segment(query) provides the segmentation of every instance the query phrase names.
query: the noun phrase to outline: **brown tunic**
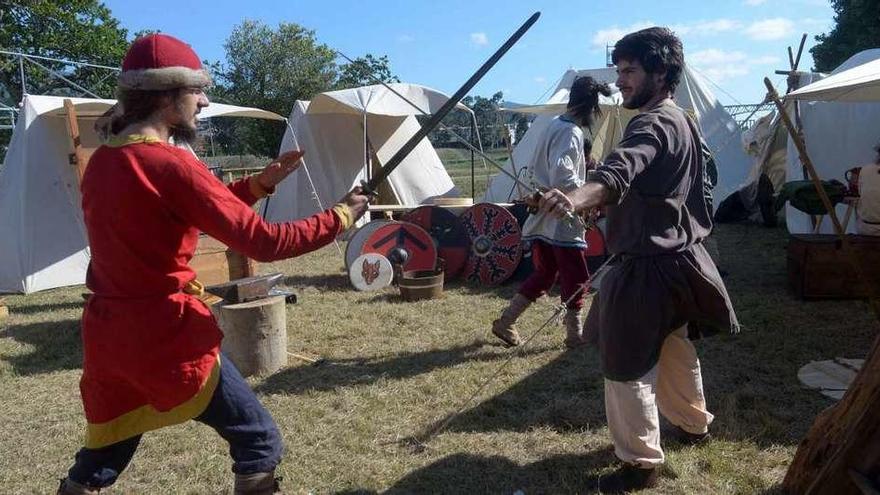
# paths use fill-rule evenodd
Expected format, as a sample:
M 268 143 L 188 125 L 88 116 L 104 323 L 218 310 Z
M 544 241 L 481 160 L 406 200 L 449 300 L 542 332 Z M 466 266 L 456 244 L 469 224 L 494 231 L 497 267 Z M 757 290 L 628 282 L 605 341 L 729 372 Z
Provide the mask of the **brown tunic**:
M 644 375 L 657 363 L 662 343 L 671 332 L 687 323 L 691 339 L 721 331 L 739 332 L 739 325 L 724 284 L 714 263 L 700 242 L 711 232 L 712 222 L 702 187 L 704 167 L 696 128 L 686 114 L 669 99 L 630 120 L 620 144 L 587 179 L 605 184 L 616 199 L 607 208 L 607 244 L 610 251 L 618 256 L 618 262 L 605 276 L 587 317 L 587 328 L 597 330 L 605 378 L 617 381 L 631 381 Z

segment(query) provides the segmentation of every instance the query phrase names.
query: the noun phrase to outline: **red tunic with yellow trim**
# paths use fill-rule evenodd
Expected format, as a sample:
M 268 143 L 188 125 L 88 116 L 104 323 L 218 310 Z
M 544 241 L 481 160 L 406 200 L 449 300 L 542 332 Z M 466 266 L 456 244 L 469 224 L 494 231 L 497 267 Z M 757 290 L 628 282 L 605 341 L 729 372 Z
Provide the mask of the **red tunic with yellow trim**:
M 87 303 L 82 320 L 84 363 L 80 387 L 87 421 L 86 447 L 99 448 L 166 425 L 183 422 L 200 414 L 209 402 L 219 377 L 219 351 L 222 335 L 208 307 L 195 297 L 181 291 L 196 275 L 187 264 L 195 252 L 199 231 L 207 233 L 233 249 L 259 261 L 274 261 L 309 252 L 330 243 L 345 226 L 337 213 L 330 209 L 308 218 L 284 224 L 266 224 L 250 207 L 258 198 L 251 192 L 247 178 L 224 187 L 192 153 L 151 138 L 129 136 L 127 140 L 97 149 L 91 158 L 82 183 L 83 212 L 92 256 L 86 283 L 94 294 Z

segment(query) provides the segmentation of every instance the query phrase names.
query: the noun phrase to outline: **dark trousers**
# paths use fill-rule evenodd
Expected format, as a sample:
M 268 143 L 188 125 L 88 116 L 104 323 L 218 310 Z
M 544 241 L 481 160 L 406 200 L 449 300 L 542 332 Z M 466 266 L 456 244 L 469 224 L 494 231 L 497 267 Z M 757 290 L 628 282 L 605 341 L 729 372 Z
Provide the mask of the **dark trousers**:
M 561 301 L 566 302 L 588 280 L 589 276 L 586 260 L 586 248 L 554 246 L 536 239 L 532 244 L 532 259 L 534 267 L 534 271 L 519 289 L 519 293 L 533 302 L 548 291 L 559 277 L 560 281 Z M 582 309 L 586 288 L 567 305 L 568 309 Z
M 221 359 L 220 378 L 211 401 L 203 413 L 194 419 L 211 427 L 229 443 L 231 456 L 233 460 L 232 472 L 239 474 L 271 472 L 280 461 L 283 453 L 283 445 L 275 422 L 256 397 L 239 372 L 224 354 Z M 71 480 L 92 488 L 103 488 L 113 484 L 132 459 L 142 436 L 139 435 L 99 449 L 82 448 L 75 456 L 75 462 L 67 474 Z

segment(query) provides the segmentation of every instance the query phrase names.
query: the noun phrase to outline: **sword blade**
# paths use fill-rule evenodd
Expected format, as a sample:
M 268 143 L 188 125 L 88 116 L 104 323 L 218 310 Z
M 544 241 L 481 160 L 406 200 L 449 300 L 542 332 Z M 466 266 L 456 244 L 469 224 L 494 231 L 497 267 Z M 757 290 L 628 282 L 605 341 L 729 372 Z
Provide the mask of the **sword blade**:
M 364 186 L 365 192 L 375 194 L 378 187 L 388 176 L 418 144 L 421 140 L 425 138 L 457 104 L 497 62 L 525 33 L 539 18 L 541 12 L 536 12 L 476 71 L 449 99 L 439 110 L 432 115 L 430 119 L 423 124 L 419 131 L 415 134 L 397 151 L 371 180 Z

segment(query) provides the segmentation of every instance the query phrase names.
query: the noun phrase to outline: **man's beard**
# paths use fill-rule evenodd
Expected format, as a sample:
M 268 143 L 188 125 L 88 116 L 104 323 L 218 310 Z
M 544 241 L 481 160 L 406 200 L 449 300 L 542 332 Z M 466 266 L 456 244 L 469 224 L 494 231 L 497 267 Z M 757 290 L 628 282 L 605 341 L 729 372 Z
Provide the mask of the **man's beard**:
M 657 93 L 657 86 L 648 74 L 640 90 L 632 96 L 628 102 L 624 102 L 623 106 L 628 109 L 639 109 L 649 102 Z
M 188 126 L 175 126 L 171 128 L 170 136 L 173 140 L 175 144 L 186 144 L 193 145 L 197 136 L 197 130 Z

